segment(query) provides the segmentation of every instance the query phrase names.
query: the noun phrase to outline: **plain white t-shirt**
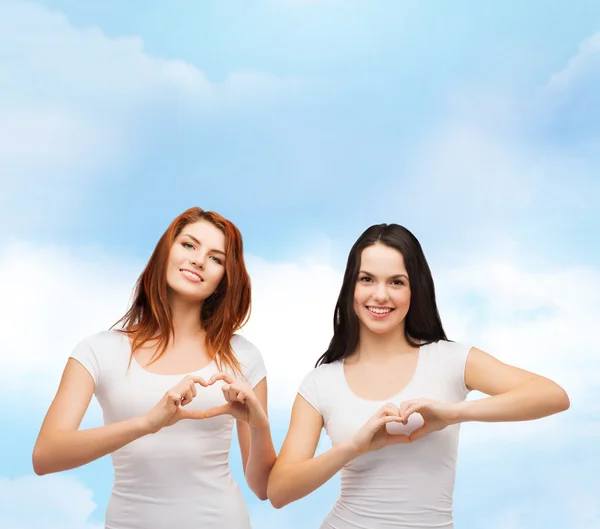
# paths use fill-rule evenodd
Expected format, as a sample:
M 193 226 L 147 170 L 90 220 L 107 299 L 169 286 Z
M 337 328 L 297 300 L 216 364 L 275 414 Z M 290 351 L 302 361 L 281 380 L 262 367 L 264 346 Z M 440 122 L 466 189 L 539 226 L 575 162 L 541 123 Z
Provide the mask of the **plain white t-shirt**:
M 200 529 L 217 527 L 227 529 L 250 529 L 249 515 L 239 487 L 231 475 L 228 460 L 234 420 L 230 415 L 203 420 L 183 420 L 156 433 L 139 438 L 111 454 L 114 471 L 114 483 L 106 514 L 105 529 Z M 87 369 L 95 381 L 95 395 L 102 409 L 105 425 L 141 416 L 154 407 L 169 389 L 179 382 L 185 375 L 157 375 L 144 370 L 133 357 L 129 366 L 131 348 L 128 336 L 116 331 L 104 331 L 82 340 L 71 355 Z M 257 348 L 243 337 L 234 334 L 231 344 L 237 359 L 241 363 L 242 373 L 253 388 L 267 375 L 263 360 Z M 208 388 L 197 386 L 197 397 L 185 407 L 189 409 L 208 409 L 226 402 L 220 387 L 224 382 L 219 381 Z M 219 371 L 214 361 L 202 369 L 190 374 L 201 376 L 207 380 Z
M 341 472 L 341 494 L 320 529 L 453 529 L 452 505 L 458 442 L 459 425 L 452 425 L 440 431 L 432 433 L 412 443 L 391 445 L 359 456 L 345 465 Z M 464 379 L 465 362 L 471 347 L 453 342 L 441 341 L 421 346 L 414 376 L 404 389 L 394 396 L 384 401 L 367 400 L 354 394 L 347 383 L 344 373 L 343 360 L 321 365 L 306 376 L 299 390 L 300 395 L 322 415 L 325 429 L 334 446 L 350 438 L 388 401 L 399 406 L 402 401 L 423 398 L 455 403 L 464 400 L 468 393 Z M 422 425 L 422 417 L 413 416 L 413 423 L 419 421 Z

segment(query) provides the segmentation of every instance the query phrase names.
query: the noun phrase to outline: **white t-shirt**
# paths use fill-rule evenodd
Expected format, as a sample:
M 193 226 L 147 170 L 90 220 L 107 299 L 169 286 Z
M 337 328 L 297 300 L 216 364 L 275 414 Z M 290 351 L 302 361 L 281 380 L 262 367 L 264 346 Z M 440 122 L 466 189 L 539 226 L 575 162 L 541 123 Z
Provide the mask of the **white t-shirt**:
M 114 483 L 106 514 L 105 529 L 199 529 L 217 527 L 227 529 L 247 529 L 251 527 L 246 506 L 238 486 L 231 475 L 228 460 L 234 419 L 228 415 L 203 420 L 183 420 L 156 433 L 141 437 L 111 454 L 114 470 Z M 95 395 L 103 411 L 105 425 L 144 415 L 155 406 L 167 391 L 186 375 L 157 375 L 144 370 L 134 358 L 128 368 L 131 348 L 128 337 L 116 331 L 105 331 L 84 339 L 70 355 L 87 369 L 95 381 Z M 245 376 L 253 388 L 267 375 L 263 360 L 257 348 L 241 336 L 234 334 L 231 344 Z M 226 402 L 220 387 L 224 382 L 219 381 L 208 388 L 197 386 L 197 397 L 187 405 L 187 409 L 208 409 Z M 214 360 L 206 367 L 193 373 L 207 379 L 219 370 Z
M 391 445 L 359 456 L 345 465 L 341 472 L 341 495 L 323 523 L 320 529 L 398 529 L 453 528 L 452 505 L 458 442 L 459 425 L 454 425 L 428 435 L 412 443 Z M 346 382 L 342 360 L 319 366 L 307 375 L 299 390 L 300 395 L 322 415 L 325 429 L 334 446 L 350 438 L 388 401 L 399 406 L 402 401 L 420 398 L 427 398 L 447 402 L 463 401 L 468 393 L 464 380 L 465 363 L 470 347 L 459 343 L 442 341 L 421 346 L 414 376 L 403 390 L 386 401 L 367 400 L 354 394 Z

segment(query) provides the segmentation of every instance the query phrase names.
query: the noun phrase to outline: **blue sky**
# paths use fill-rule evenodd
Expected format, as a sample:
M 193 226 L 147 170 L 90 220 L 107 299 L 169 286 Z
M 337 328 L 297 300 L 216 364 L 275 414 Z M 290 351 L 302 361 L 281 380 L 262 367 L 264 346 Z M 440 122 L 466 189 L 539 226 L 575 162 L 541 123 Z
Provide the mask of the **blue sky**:
M 572 396 L 572 409 L 560 417 L 520 425 L 464 425 L 455 499 L 457 527 L 492 529 L 592 529 L 600 526 L 598 472 L 593 450 L 600 434 L 596 360 L 600 343 L 592 333 L 600 288 L 600 178 L 600 4 L 590 1 L 558 3 L 508 1 L 494 7 L 471 1 L 446 3 L 310 0 L 133 2 L 57 0 L 39 3 L 4 0 L 0 7 L 0 90 L 0 297 L 11 301 L 0 309 L 0 397 L 12 404 L 0 411 L 0 421 L 13 426 L 0 454 L 0 526 L 13 529 L 88 528 L 101 523 L 112 479 L 108 459 L 60 476 L 33 477 L 29 459 L 33 441 L 69 351 L 81 337 L 111 325 L 124 312 L 132 285 L 160 234 L 175 215 L 193 204 L 217 211 L 236 221 L 244 236 L 256 302 L 246 334 L 260 347 L 268 367 L 275 440 L 280 445 L 296 386 L 329 340 L 331 314 L 348 249 L 359 234 L 374 222 L 400 222 L 420 238 L 434 273 L 444 323 L 452 338 L 482 347 L 502 359 L 557 379 Z M 277 512 L 247 495 L 256 529 L 316 527 L 337 496 L 336 480 L 304 501 Z M 20 499 L 28 486 L 41 498 L 39 517 Z M 91 409 L 86 424 L 98 424 L 98 410 Z

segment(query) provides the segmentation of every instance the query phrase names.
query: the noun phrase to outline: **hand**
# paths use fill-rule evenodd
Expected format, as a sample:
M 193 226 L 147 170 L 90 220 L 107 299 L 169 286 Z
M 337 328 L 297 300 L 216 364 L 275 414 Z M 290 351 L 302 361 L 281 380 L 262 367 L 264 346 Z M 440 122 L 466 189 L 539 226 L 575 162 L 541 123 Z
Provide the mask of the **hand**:
M 260 402 L 247 382 L 236 381 L 232 375 L 226 372 L 221 372 L 212 376 L 209 380 L 208 385 L 212 384 L 219 380 L 223 380 L 222 390 L 227 403 L 210 409 L 205 412 L 205 418 L 215 417 L 221 415 L 228 414 L 235 418 L 236 420 L 246 422 L 251 426 L 255 428 L 262 428 L 269 427 L 269 420 Z
M 400 409 L 391 403 L 387 403 L 375 414 L 366 423 L 352 438 L 350 442 L 353 448 L 359 455 L 372 451 L 378 450 L 388 445 L 409 442 L 409 436 L 402 434 L 391 434 L 387 432 L 386 424 L 393 422 L 401 422 Z
M 407 424 L 409 417 L 413 414 L 418 413 L 423 417 L 424 424 L 412 432 L 409 437 L 411 442 L 415 441 L 428 434 L 436 431 L 440 431 L 450 425 L 458 422 L 458 413 L 456 404 L 451 404 L 428 399 L 418 399 L 403 402 L 400 407 L 401 423 Z
M 204 419 L 204 412 L 199 410 L 187 410 L 182 408 L 190 403 L 197 394 L 196 383 L 205 387 L 209 386 L 203 378 L 195 376 L 186 376 L 176 385 L 168 391 L 152 410 L 144 416 L 147 427 L 150 433 L 155 433 L 163 428 L 174 424 L 180 420 L 185 419 Z

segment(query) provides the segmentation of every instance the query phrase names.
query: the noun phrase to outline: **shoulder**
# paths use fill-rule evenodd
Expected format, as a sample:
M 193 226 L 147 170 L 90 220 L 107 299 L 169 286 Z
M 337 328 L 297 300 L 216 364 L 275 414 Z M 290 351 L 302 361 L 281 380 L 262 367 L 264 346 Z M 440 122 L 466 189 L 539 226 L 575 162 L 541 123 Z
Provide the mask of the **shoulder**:
M 88 336 L 80 340 L 71 353 L 70 357 L 76 360 L 85 367 L 92 376 L 95 382 L 98 383 L 103 373 L 111 366 L 115 365 L 115 356 L 119 354 L 123 351 L 122 347 L 126 342 L 127 336 L 116 331 L 110 330 L 99 332 Z
M 330 382 L 335 377 L 336 377 L 340 370 L 343 362 L 339 360 L 326 364 L 321 364 L 307 373 L 304 378 L 304 383 L 313 383 L 317 385 L 326 384 Z
M 259 349 L 253 343 L 243 336 L 238 334 L 234 334 L 230 342 L 230 344 L 237 359 L 241 362 L 258 358 L 262 358 L 262 355 Z
M 445 340 L 440 340 L 440 341 L 431 343 L 424 346 L 422 346 L 428 353 L 433 355 L 450 358 L 459 357 L 466 358 L 466 357 L 473 346 L 460 342 L 449 341 Z
M 253 387 L 266 377 L 266 369 L 262 354 L 254 344 L 241 335 L 234 334 L 230 342 L 231 347 L 237 360 L 240 364 L 243 375 Z
M 120 332 L 112 330 L 105 330 L 86 336 L 79 341 L 78 346 L 82 347 L 86 347 L 95 352 L 99 352 L 109 350 L 116 348 L 127 340 L 127 336 Z

